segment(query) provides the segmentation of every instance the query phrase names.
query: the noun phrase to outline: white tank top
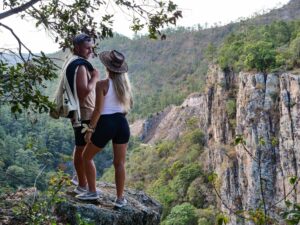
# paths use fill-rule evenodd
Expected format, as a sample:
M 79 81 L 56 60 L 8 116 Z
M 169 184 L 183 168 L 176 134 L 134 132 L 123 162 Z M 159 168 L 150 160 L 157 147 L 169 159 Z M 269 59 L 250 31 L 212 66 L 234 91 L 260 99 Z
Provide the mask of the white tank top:
M 124 113 L 124 111 L 125 111 L 123 106 L 119 101 L 115 92 L 113 85 L 113 81 L 109 78 L 109 86 L 108 91 L 104 97 L 104 102 L 103 109 L 101 113 L 101 115 L 104 115 L 118 113 Z

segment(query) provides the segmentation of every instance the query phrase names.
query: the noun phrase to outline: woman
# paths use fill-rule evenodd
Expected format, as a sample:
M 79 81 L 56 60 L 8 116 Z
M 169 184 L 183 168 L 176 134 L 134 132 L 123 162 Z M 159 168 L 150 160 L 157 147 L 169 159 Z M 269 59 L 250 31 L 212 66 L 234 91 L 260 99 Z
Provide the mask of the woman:
M 127 202 L 123 195 L 125 180 L 125 157 L 130 134 L 129 126 L 125 116 L 132 105 L 132 97 L 130 84 L 126 73 L 128 70 L 124 55 L 116 50 L 101 52 L 100 55 L 100 60 L 105 65 L 107 72 L 107 79 L 99 81 L 96 85 L 96 104 L 89 124 L 86 130 L 85 139 L 88 144 L 87 145 L 83 153 L 84 164 L 89 190 L 76 196 L 78 199 L 85 200 L 97 199 L 99 197 L 96 188 L 96 169 L 93 161 L 93 157 L 104 148 L 109 141 L 112 140 L 114 157 L 113 163 L 115 168 L 115 177 L 117 197 L 114 204 L 118 207 L 123 207 Z

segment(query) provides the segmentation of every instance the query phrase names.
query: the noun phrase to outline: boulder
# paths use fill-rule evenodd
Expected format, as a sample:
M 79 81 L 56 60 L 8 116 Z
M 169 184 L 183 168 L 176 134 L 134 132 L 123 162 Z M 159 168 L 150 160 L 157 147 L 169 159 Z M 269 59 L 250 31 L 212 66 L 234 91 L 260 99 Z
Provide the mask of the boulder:
M 63 197 L 67 200 L 58 204 L 56 210 L 57 216 L 59 216 L 61 221 L 74 225 L 79 224 L 79 220 L 97 225 L 158 225 L 160 222 L 160 216 L 162 212 L 162 207 L 158 202 L 151 198 L 143 192 L 129 189 L 125 189 L 125 195 L 124 195 L 128 202 L 126 206 L 122 208 L 118 208 L 114 206 L 115 194 L 115 185 L 101 182 L 96 185 L 101 190 L 101 194 L 99 200 L 86 201 L 82 201 L 75 198 L 75 194 L 72 190 L 74 186 L 69 188 Z

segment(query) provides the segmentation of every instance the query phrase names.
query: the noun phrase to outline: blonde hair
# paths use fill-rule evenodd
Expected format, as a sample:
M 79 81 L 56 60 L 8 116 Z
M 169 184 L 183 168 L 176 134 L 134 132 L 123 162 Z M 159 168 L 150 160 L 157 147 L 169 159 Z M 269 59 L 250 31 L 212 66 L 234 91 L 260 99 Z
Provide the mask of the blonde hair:
M 116 93 L 118 99 L 123 106 L 124 106 L 125 112 L 127 112 L 132 108 L 133 102 L 131 87 L 129 79 L 127 73 L 118 73 L 107 70 L 108 75 L 111 79 L 113 82 L 113 86 Z

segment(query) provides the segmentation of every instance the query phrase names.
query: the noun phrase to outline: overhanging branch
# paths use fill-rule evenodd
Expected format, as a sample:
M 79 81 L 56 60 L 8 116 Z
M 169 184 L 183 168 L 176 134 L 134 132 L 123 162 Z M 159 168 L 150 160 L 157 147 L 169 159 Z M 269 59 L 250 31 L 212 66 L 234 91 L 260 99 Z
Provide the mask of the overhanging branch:
M 7 11 L 0 14 L 0 20 L 10 16 L 14 14 L 16 14 L 20 12 L 24 11 L 36 3 L 42 0 L 32 0 L 20 6 Z
M 30 51 L 30 49 L 26 47 L 20 39 L 15 33 L 13 30 L 13 29 L 6 25 L 2 23 L 0 23 L 0 27 L 1 26 L 5 28 L 10 31 L 13 36 L 14 36 L 18 43 L 19 47 L 18 46 L 19 54 L 21 58 L 24 62 L 27 61 L 23 58 L 22 51 L 22 47 L 24 47 L 31 55 L 35 55 Z

